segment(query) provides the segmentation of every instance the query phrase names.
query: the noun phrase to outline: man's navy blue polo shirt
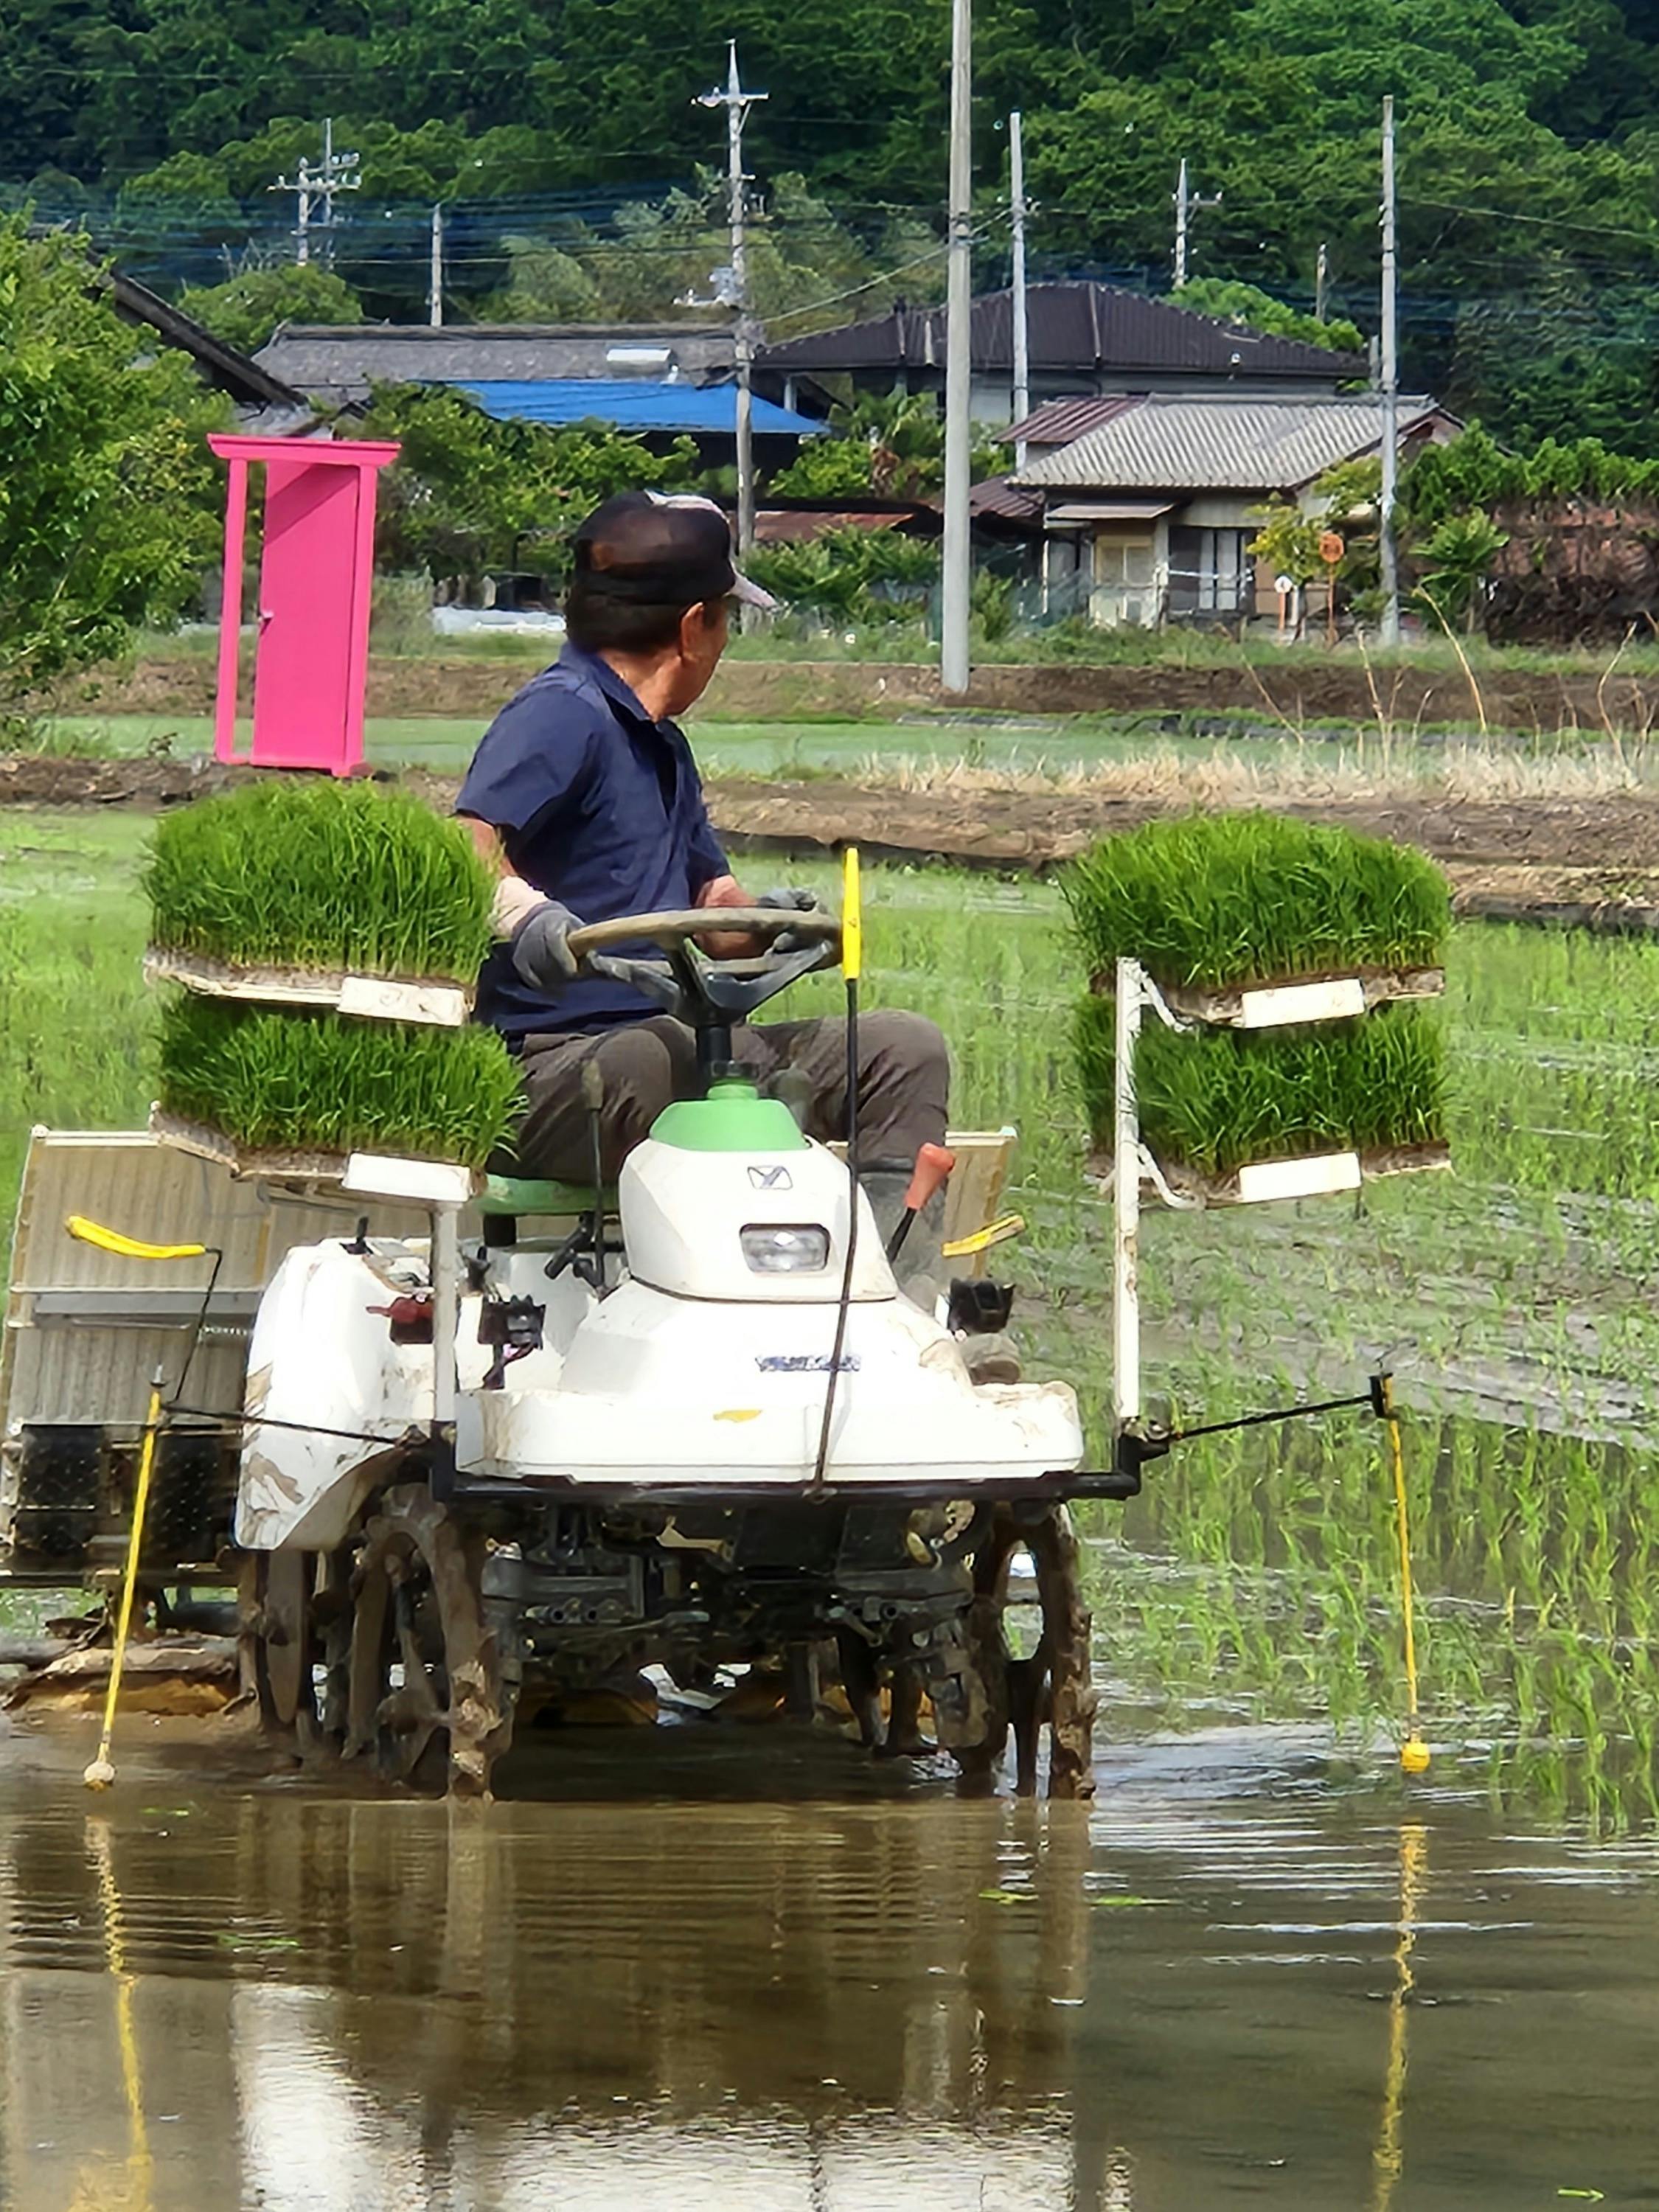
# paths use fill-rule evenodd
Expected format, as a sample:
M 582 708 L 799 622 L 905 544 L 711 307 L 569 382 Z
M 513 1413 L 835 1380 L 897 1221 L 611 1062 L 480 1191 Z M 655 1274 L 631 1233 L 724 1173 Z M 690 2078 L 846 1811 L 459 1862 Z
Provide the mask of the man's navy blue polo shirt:
M 652 720 L 629 685 L 601 658 L 567 645 L 557 663 L 535 678 L 496 715 L 477 750 L 457 801 L 456 812 L 480 819 L 499 830 L 512 872 L 586 922 L 694 906 L 699 891 L 729 868 L 708 823 L 698 775 L 687 740 L 672 722 Z M 582 975 L 546 1000 L 520 981 L 505 945 L 494 947 L 480 975 L 477 1016 L 514 1040 L 535 1031 L 596 1032 L 661 1011 L 638 994 L 604 978 Z

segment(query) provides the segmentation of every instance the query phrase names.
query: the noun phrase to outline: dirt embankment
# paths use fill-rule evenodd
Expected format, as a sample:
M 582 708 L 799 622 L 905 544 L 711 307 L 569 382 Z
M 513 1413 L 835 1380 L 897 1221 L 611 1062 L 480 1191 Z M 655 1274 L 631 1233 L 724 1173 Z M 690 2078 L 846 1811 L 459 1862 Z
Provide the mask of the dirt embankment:
M 1447 871 L 1462 911 L 1504 918 L 1546 920 L 1606 930 L 1659 933 L 1659 799 L 1637 795 L 1486 800 L 1449 797 L 1277 798 L 1264 791 L 1259 801 L 1305 819 L 1337 824 L 1424 849 Z M 714 822 L 733 854 L 819 855 L 854 842 L 872 858 L 931 860 L 1008 873 L 1048 872 L 1101 836 L 1187 807 L 1180 794 L 949 788 L 916 793 L 828 781 L 798 783 L 715 780 L 707 788 Z M 184 804 L 247 780 L 254 771 L 222 769 L 210 759 L 74 760 L 16 755 L 0 757 L 0 803 L 49 807 L 117 805 L 154 810 Z M 456 780 L 409 772 L 401 780 L 440 807 L 453 804 Z
M 1336 723 L 1388 724 L 1401 731 L 1446 723 L 1529 734 L 1569 729 L 1648 732 L 1659 719 L 1659 682 L 1620 672 L 1488 672 L 1478 673 L 1479 701 L 1460 672 L 1433 667 L 1367 670 L 1357 662 L 1304 657 L 1299 649 L 1267 667 L 1239 660 L 1213 666 L 987 666 L 975 669 L 967 701 L 945 702 L 933 667 L 870 663 L 726 661 L 707 702 L 708 711 L 732 719 L 762 720 L 811 715 L 856 718 L 965 704 L 969 709 L 1015 714 L 1241 715 L 1297 727 Z M 374 658 L 369 662 L 367 712 L 374 718 L 438 716 L 483 720 L 527 678 L 531 660 Z M 100 714 L 212 714 L 216 667 L 206 659 L 152 660 L 103 678 L 92 709 Z M 62 712 L 86 711 L 86 704 L 64 696 Z

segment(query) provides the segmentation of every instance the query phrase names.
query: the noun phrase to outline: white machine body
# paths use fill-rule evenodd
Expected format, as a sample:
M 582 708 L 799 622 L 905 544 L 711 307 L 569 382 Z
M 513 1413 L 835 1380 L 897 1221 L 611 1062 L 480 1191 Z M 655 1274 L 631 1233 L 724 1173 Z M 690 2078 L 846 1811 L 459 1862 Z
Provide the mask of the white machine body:
M 458 1336 L 457 1466 L 461 1476 L 582 1486 L 799 1492 L 815 1474 L 847 1253 L 849 1186 L 845 1166 L 817 1144 L 781 1152 L 696 1152 L 647 1139 L 625 1162 L 619 1192 L 626 1273 L 603 1299 L 568 1269 L 549 1282 L 544 1249 L 493 1253 L 487 1291 L 462 1293 Z M 250 1352 L 246 1436 L 235 1536 L 248 1548 L 325 1548 L 343 1541 L 389 1449 L 434 1418 L 432 1346 L 394 1342 L 388 1306 L 430 1286 L 426 1243 L 375 1239 L 361 1249 L 340 1240 L 291 1251 L 262 1300 Z M 839 1488 L 947 1485 L 993 1495 L 1081 1465 L 1084 1447 L 1075 1398 L 1066 1384 L 975 1385 L 950 1329 L 899 1291 L 867 1200 L 860 1193 L 849 1310 L 836 1388 L 825 1481 Z M 526 1297 L 545 1307 L 542 1345 L 507 1365 L 497 1387 L 485 1385 L 494 1352 L 478 1340 L 484 1297 Z

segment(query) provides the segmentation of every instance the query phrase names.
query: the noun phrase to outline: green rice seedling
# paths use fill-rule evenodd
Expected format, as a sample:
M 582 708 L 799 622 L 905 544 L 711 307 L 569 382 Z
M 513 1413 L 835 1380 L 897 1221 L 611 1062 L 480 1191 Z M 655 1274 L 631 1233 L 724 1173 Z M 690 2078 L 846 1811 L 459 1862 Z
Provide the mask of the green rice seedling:
M 1117 957 L 1135 957 L 1164 984 L 1213 988 L 1328 973 L 1412 969 L 1438 964 L 1449 923 L 1449 894 L 1444 880 L 1424 854 L 1382 841 L 1259 811 L 1160 821 L 1103 842 L 1073 864 L 1062 885 L 1078 939 L 1093 975 L 1109 979 Z
M 152 906 L 152 942 L 165 950 L 200 955 L 236 964 L 350 970 L 409 979 L 472 981 L 491 943 L 492 880 L 463 828 L 406 793 L 375 783 L 288 776 L 272 778 L 174 813 L 160 824 L 143 879 Z
M 1141 1033 L 1135 1057 L 1135 1086 L 1142 1135 L 1165 1165 L 1182 1164 L 1208 1175 L 1224 1175 L 1249 1162 L 1351 1149 L 1368 1152 L 1439 1144 L 1445 1136 L 1443 1049 L 1438 1021 L 1426 1010 L 1403 1005 L 1382 1007 L 1352 1021 L 1255 1033 L 1210 1029 L 1179 1033 L 1150 1024 Z M 1097 1142 L 1109 1142 L 1113 1116 L 1114 1011 L 1110 1001 L 1091 996 L 1076 1011 L 1074 1033 L 1079 1073 Z
M 518 1095 L 517 1067 L 499 1036 L 483 1028 L 441 1029 L 358 1021 L 329 1013 L 293 1012 L 232 1004 L 180 994 L 164 1010 L 160 1038 L 160 1103 L 166 1112 L 216 1128 L 246 1151 L 374 1152 L 432 1158 L 480 1167 L 510 1126 Z

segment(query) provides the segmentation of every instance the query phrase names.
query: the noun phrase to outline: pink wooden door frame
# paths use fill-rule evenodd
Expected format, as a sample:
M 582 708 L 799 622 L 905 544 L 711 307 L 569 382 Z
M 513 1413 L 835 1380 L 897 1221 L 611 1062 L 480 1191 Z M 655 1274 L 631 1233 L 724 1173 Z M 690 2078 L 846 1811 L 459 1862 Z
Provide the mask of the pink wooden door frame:
M 219 761 L 236 764 L 236 727 L 248 470 L 251 465 L 280 462 L 290 483 L 296 471 L 314 467 L 349 468 L 356 471 L 356 496 L 350 520 L 349 602 L 344 616 L 346 639 L 343 693 L 320 725 L 278 732 L 267 744 L 264 717 L 249 757 L 252 763 L 327 769 L 337 775 L 348 775 L 362 760 L 378 471 L 395 458 L 400 448 L 392 442 L 304 440 L 211 434 L 208 444 L 228 465 L 222 601 L 219 641 L 215 746 Z M 260 657 L 265 647 L 265 611 L 262 608 L 256 654 L 256 686 Z M 273 642 L 281 652 L 292 650 L 292 641 L 280 634 Z

